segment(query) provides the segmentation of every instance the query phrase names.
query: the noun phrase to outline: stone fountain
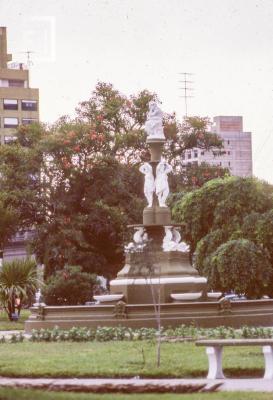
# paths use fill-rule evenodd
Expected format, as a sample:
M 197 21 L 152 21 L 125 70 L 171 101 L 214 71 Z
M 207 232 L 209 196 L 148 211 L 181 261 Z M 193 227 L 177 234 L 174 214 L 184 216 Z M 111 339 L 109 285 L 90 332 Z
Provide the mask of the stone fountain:
M 111 294 L 123 294 L 123 299 L 129 304 L 149 304 L 153 302 L 151 285 L 155 286 L 156 292 L 160 291 L 159 297 L 163 303 L 169 303 L 176 299 L 193 300 L 206 299 L 206 278 L 199 276 L 195 268 L 189 262 L 189 247 L 181 241 L 180 226 L 172 223 L 170 210 L 166 203 L 169 193 L 168 175 L 172 172 L 172 167 L 162 157 L 162 152 L 165 141 L 162 122 L 163 114 L 156 102 L 152 101 L 149 104 L 149 110 L 145 127 L 147 135 L 147 142 L 150 148 L 151 160 L 140 166 L 140 171 L 144 176 L 144 193 L 148 204 L 143 211 L 143 224 L 131 226 L 135 231 L 132 242 L 125 246 L 126 262 L 122 270 L 117 274 L 117 278 L 109 283 Z M 139 266 L 135 252 L 139 253 L 139 246 L 145 246 L 148 241 L 152 241 L 152 248 L 154 252 L 155 268 L 152 275 L 142 270 Z
M 172 172 L 172 166 L 162 158 L 162 152 L 165 141 L 162 122 L 163 113 L 155 102 L 151 100 L 145 128 L 151 156 L 150 161 L 140 166 L 140 171 L 144 176 L 144 192 L 148 206 L 144 208 L 142 224 L 130 226 L 133 231 L 133 240 L 125 246 L 125 265 L 119 272 L 116 278 L 110 282 L 110 294 L 95 296 L 96 304 L 80 306 L 47 306 L 42 303 L 34 306 L 30 317 L 25 324 L 25 328 L 28 333 L 32 329 L 60 327 L 66 329 L 75 326 L 85 326 L 89 327 L 108 326 L 152 327 L 156 326 L 156 319 L 154 311 L 154 298 L 153 293 L 157 292 L 160 303 L 162 326 L 177 326 L 183 324 L 192 324 L 205 327 L 214 327 L 220 325 L 239 327 L 243 324 L 269 326 L 273 326 L 273 300 L 269 299 L 259 300 L 251 300 L 232 302 L 224 298 L 221 293 L 207 292 L 207 281 L 205 277 L 201 277 L 190 261 L 188 245 L 181 240 L 181 226 L 172 223 L 170 210 L 166 203 L 169 193 L 168 175 Z M 151 242 L 153 255 L 153 271 L 147 269 L 144 257 L 142 266 L 139 261 L 141 253 L 145 258 L 147 247 Z

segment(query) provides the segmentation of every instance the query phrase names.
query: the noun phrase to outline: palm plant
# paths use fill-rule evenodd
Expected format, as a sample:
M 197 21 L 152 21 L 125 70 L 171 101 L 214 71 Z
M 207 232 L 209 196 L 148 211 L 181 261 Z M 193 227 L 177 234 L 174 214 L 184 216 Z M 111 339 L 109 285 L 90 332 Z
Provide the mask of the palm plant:
M 10 320 L 12 321 L 16 308 L 19 316 L 23 301 L 29 298 L 29 296 L 33 296 L 40 285 L 39 279 L 37 277 L 37 270 L 35 261 L 29 259 L 19 260 L 21 259 L 16 259 L 9 262 L 4 262 L 0 272 L 0 301 Z

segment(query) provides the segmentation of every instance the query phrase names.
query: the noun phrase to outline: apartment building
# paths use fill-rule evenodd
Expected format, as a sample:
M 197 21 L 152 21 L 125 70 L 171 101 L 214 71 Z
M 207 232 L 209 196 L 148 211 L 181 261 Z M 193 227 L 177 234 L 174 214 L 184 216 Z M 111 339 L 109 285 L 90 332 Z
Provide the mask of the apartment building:
M 219 156 L 219 149 L 213 149 L 209 151 L 204 151 L 206 150 L 196 148 L 191 150 L 187 150 L 183 155 L 183 165 L 200 164 L 203 162 L 216 166 L 220 166 L 229 169 L 231 174 L 235 176 L 246 177 L 252 176 L 252 136 L 251 132 L 243 132 L 243 120 L 242 116 L 218 116 L 213 118 L 212 132 L 217 134 L 222 139 L 224 147 L 221 149 L 221 153 Z
M 0 27 L 0 144 L 10 143 L 14 138 L 14 134 L 18 125 L 26 125 L 39 121 L 39 89 L 29 88 L 29 71 L 24 63 L 12 63 L 12 55 L 7 53 L 7 34 L 6 27 Z M 19 231 L 12 239 L 8 245 L 4 250 L 4 260 L 10 260 L 16 258 L 24 258 L 27 256 L 26 243 L 33 235 L 33 231 Z M 2 258 L 2 254 L 0 254 L 0 259 Z
M 7 36 L 6 27 L 0 27 L 0 136 L 1 144 L 6 143 L 12 140 L 14 133 L 19 125 L 25 125 L 30 124 L 39 120 L 39 89 L 29 87 L 29 71 L 26 65 L 22 63 L 12 63 L 12 55 L 7 53 Z

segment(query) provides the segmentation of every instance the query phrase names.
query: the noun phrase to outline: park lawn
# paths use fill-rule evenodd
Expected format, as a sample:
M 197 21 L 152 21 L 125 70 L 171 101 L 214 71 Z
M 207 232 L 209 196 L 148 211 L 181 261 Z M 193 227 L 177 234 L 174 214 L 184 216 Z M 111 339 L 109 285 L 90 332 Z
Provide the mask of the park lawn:
M 159 400 L 225 400 L 272 400 L 272 393 L 241 392 L 228 392 L 206 393 L 180 394 L 102 394 L 80 393 L 56 392 L 45 392 L 38 390 L 18 389 L 0 388 L 0 399 L 11 400 L 56 400 Z
M 1 335 L 1 331 L 12 330 L 24 330 L 24 324 L 25 320 L 29 317 L 31 311 L 23 309 L 21 312 L 20 316 L 19 321 L 9 321 L 9 320 L 5 311 L 1 310 L 0 313 L 0 337 Z
M 131 377 L 135 376 L 146 377 L 177 377 L 181 378 L 194 377 L 205 377 L 207 373 L 207 359 L 204 348 L 196 347 L 193 342 L 183 343 L 162 343 L 161 356 L 161 367 L 156 367 L 156 344 L 150 341 L 120 342 L 52 342 L 48 343 L 44 342 L 35 343 L 26 341 L 14 344 L 6 343 L 0 344 L 0 376 L 27 377 Z M 231 348 L 224 349 L 224 369 L 227 377 L 262 377 L 264 365 L 261 348 L 257 347 L 250 348 L 246 347 Z

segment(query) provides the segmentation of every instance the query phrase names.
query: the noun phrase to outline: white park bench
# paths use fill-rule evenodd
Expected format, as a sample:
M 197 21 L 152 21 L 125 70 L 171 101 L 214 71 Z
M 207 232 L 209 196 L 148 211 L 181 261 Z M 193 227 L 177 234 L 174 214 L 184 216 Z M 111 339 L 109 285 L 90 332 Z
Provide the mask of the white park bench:
M 196 343 L 197 346 L 206 346 L 206 352 L 208 357 L 209 365 L 209 369 L 207 377 L 209 379 L 225 379 L 222 368 L 222 354 L 224 346 L 262 346 L 265 362 L 265 366 L 264 379 L 273 379 L 273 339 L 220 339 L 218 340 L 197 340 Z

